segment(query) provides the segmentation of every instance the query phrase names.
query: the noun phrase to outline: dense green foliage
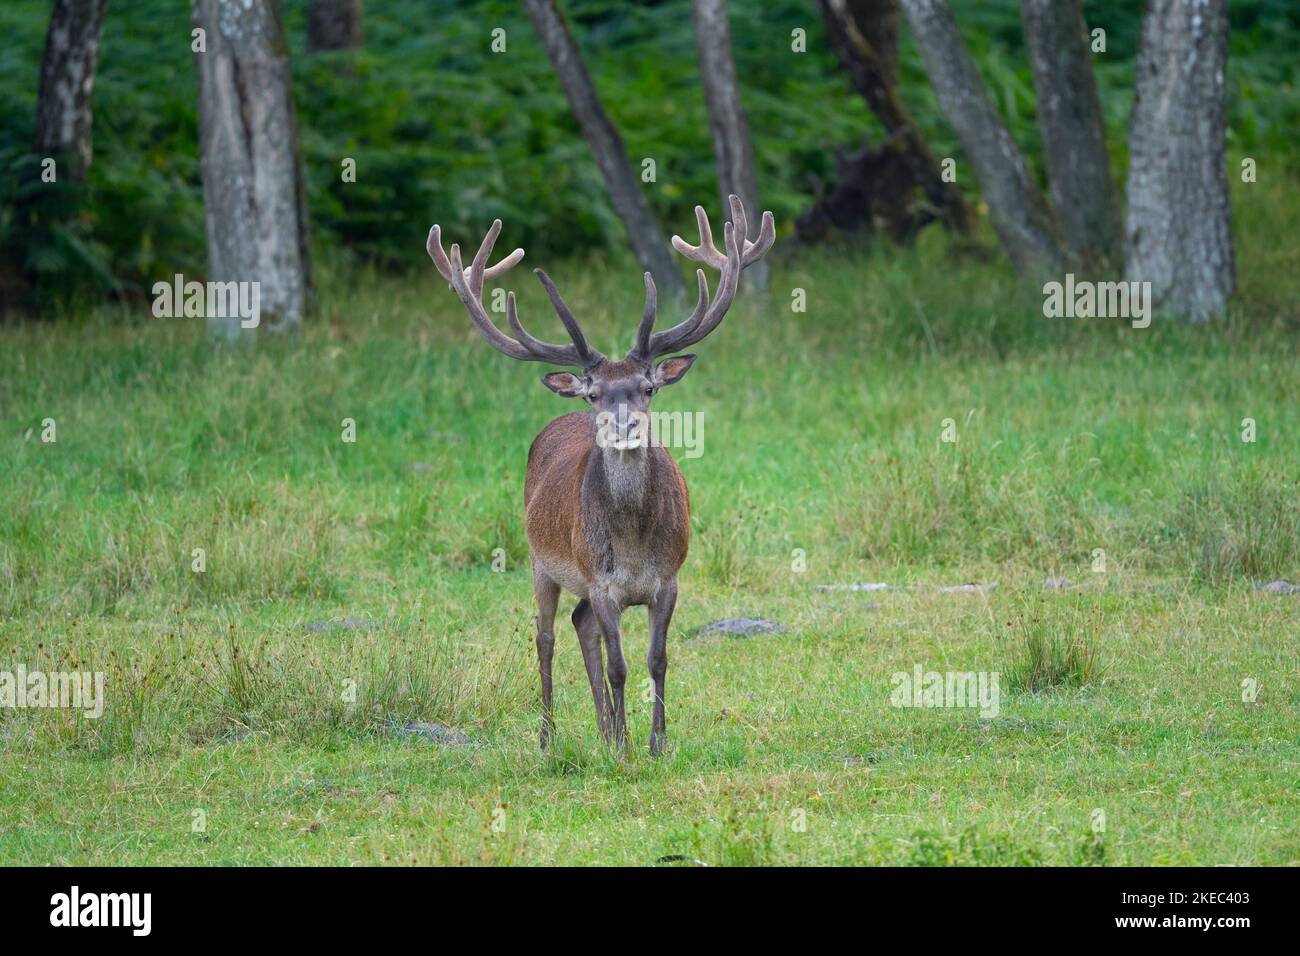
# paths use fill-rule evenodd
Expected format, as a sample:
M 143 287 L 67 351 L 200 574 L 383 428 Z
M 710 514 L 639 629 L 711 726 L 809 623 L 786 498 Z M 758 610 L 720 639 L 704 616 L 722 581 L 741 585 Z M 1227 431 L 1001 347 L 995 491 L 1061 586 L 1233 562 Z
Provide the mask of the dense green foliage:
M 525 245 L 535 257 L 624 245 L 594 163 L 523 11 L 508 0 L 367 0 L 365 50 L 358 56 L 304 54 L 304 0 L 284 0 L 286 28 L 294 62 L 303 151 L 316 244 L 328 268 L 357 257 L 386 267 L 423 265 L 423 237 L 434 220 L 458 235 L 476 233 L 495 215 L 510 224 L 506 242 Z M 55 236 L 31 245 L 13 219 L 15 191 L 31 137 L 39 62 L 48 16 L 48 0 L 8 0 L 0 13 L 0 237 L 9 259 L 0 269 L 0 289 L 21 261 L 31 264 L 58 291 L 139 293 L 175 271 L 201 277 L 205 268 L 203 217 L 197 150 L 196 91 L 186 3 L 114 2 L 106 23 L 95 100 L 95 157 L 82 218 Z M 620 127 L 632 159 L 654 158 L 657 177 L 645 190 L 665 222 L 685 223 L 695 202 L 715 203 L 714 172 L 696 66 L 688 0 L 641 3 L 570 0 L 564 3 L 607 107 Z M 831 175 L 834 149 L 880 133 L 825 47 L 821 24 L 811 0 L 732 0 L 733 41 L 759 162 L 763 199 L 786 227 L 806 205 L 813 180 Z M 1297 163 L 1293 132 L 1300 127 L 1295 46 L 1300 37 L 1300 9 L 1282 0 L 1234 0 L 1229 89 L 1232 150 L 1255 156 L 1269 171 Z M 1017 138 L 1037 158 L 1033 97 L 1015 3 L 955 2 L 971 48 Z M 1086 4 L 1090 23 L 1107 29 L 1107 52 L 1094 58 L 1115 160 L 1122 167 L 1138 30 L 1137 3 L 1109 0 Z M 961 154 L 940 115 L 909 39 L 902 56 L 904 96 L 940 156 Z M 808 30 L 808 53 L 791 53 L 791 30 Z M 340 164 L 348 156 L 357 161 L 358 181 L 343 183 Z M 490 52 L 491 30 L 506 30 L 507 53 Z

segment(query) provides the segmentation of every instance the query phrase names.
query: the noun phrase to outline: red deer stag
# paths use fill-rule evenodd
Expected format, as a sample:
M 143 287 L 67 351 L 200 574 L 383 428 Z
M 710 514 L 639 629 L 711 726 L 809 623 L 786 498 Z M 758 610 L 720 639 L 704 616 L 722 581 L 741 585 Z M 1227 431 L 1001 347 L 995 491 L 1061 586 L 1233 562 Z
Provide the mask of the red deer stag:
M 487 264 L 502 223 L 494 221 L 469 267 L 464 269 L 458 244 L 444 252 L 438 225 L 432 226 L 426 248 L 437 269 L 460 298 L 479 332 L 495 349 L 515 359 L 551 363 L 580 369 L 581 374 L 554 370 L 541 381 L 560 396 L 584 399 L 592 410 L 561 415 L 544 428 L 529 447 L 524 491 L 526 522 L 537 607 L 537 647 L 542 690 L 541 748 L 546 749 L 553 726 L 552 681 L 553 626 L 561 587 L 580 598 L 573 614 L 603 738 L 623 751 L 626 744 L 624 693 L 627 670 L 620 643 L 621 612 L 631 605 L 646 605 L 649 616 L 648 666 L 655 687 L 649 749 L 657 756 L 665 747 L 664 685 L 667 665 L 666 635 L 677 597 L 677 573 L 686 556 L 689 538 L 689 497 L 684 478 L 670 454 L 649 436 L 649 406 L 656 391 L 683 378 L 696 355 L 678 355 L 653 365 L 653 360 L 700 342 L 719 325 L 733 302 L 742 270 L 762 257 L 774 243 L 774 217 L 765 211 L 757 241 L 748 241 L 745 210 L 736 196 L 730 196 L 731 220 L 724 226 L 724 252 L 716 248 L 704 209 L 696 207 L 701 242 L 695 247 L 674 236 L 671 243 L 684 257 L 721 271 L 712 301 L 703 269 L 697 269 L 698 301 L 689 318 L 667 330 L 653 333 L 657 295 L 651 274 L 645 272 L 645 306 L 633 347 L 622 360 L 610 360 L 592 347 L 546 272 L 535 270 L 572 342 L 556 345 L 535 339 L 518 321 L 514 293 L 508 293 L 506 318 L 515 338 L 507 336 L 492 323 L 481 301 L 485 280 L 496 280 L 525 255 L 519 248 L 494 266 Z M 602 676 L 602 636 L 607 664 L 608 689 Z

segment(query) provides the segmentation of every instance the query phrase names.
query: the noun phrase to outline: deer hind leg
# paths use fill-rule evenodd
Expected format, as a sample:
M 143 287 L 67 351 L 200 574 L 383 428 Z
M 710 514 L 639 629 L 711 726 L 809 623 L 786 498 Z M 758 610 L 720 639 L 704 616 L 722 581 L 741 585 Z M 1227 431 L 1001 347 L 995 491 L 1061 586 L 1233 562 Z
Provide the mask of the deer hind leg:
M 540 734 L 540 748 L 546 750 L 553 727 L 552 690 L 552 660 L 554 641 L 553 629 L 560 587 L 535 564 L 533 568 L 535 598 L 537 605 L 537 636 L 536 640 L 542 693 L 542 724 Z
M 604 639 L 607 662 L 606 672 L 610 691 L 610 705 L 608 709 L 612 720 L 611 735 L 621 756 L 626 749 L 626 725 L 624 695 L 627 672 L 627 666 L 621 650 L 621 626 L 620 621 L 622 608 L 605 596 L 593 592 L 592 607 L 600 632 Z
M 599 732 L 607 744 L 610 739 L 610 717 L 608 701 L 606 697 L 599 629 L 589 600 L 584 598 L 575 607 L 571 619 L 577 632 L 594 701 Z
M 649 627 L 648 660 L 649 673 L 653 682 L 653 701 L 652 728 L 649 741 L 650 753 L 656 757 L 662 753 L 666 745 L 666 724 L 664 699 L 667 662 L 666 642 L 668 628 L 674 611 L 677 594 L 677 582 L 673 580 L 662 586 L 648 606 Z

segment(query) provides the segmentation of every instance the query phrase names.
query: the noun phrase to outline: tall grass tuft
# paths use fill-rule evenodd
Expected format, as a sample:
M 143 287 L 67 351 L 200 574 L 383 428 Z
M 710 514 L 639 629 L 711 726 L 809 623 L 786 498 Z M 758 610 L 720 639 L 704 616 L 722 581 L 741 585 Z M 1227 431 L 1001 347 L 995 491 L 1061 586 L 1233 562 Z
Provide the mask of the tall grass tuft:
M 1009 659 L 1002 672 L 1009 690 L 1036 693 L 1054 688 L 1079 687 L 1092 683 L 1099 676 L 1100 656 L 1096 618 L 1075 607 L 1062 611 L 1041 605 L 1033 610 L 1021 609 L 1006 624 Z
M 1225 478 L 1196 484 L 1179 498 L 1164 531 L 1164 537 L 1176 550 L 1190 577 L 1208 585 L 1221 586 L 1235 579 L 1268 580 L 1300 571 L 1300 482 L 1266 470 L 1235 479 Z

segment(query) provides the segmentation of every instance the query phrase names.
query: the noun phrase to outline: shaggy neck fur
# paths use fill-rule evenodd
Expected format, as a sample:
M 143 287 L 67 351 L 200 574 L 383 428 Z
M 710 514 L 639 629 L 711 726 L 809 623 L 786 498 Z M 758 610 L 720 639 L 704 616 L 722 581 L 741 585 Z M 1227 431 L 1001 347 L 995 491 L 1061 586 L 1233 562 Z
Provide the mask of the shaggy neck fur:
M 649 457 L 644 447 L 621 450 L 610 447 L 600 449 L 605 480 L 613 505 L 616 509 L 626 511 L 639 511 L 645 499 Z

